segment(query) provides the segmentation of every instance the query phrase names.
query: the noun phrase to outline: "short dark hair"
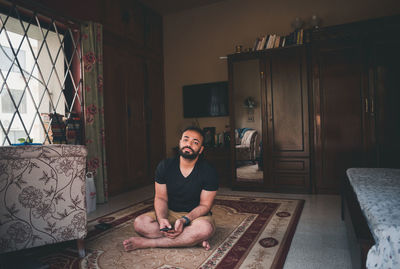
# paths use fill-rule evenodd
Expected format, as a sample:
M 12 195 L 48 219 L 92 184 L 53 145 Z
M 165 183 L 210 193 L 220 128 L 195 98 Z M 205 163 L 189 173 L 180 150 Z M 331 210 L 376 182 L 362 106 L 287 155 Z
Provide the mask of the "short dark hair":
M 189 126 L 185 128 L 184 129 L 181 133 L 181 137 L 182 136 L 184 132 L 189 131 L 194 131 L 201 135 L 203 139 L 202 145 L 204 143 L 205 135 L 202 129 L 196 126 Z

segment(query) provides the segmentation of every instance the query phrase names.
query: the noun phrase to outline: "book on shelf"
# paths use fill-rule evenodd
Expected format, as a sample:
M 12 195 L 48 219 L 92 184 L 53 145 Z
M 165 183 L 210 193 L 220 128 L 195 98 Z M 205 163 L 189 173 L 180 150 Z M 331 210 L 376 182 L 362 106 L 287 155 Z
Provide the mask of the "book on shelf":
M 275 36 L 277 35 L 273 34 L 271 35 L 270 36 L 270 37 L 268 41 L 268 43 L 266 47 L 266 49 L 274 48 L 273 47 L 273 46 L 275 38 Z
M 285 35 L 281 36 L 274 34 L 267 34 L 261 37 L 257 37 L 254 43 L 253 47 L 253 51 L 257 51 L 274 48 L 285 47 L 293 45 L 301 45 L 309 42 L 309 32 L 302 29 L 297 29 Z
M 256 50 L 259 50 L 260 48 L 261 43 L 262 41 L 262 37 L 260 37 L 257 44 Z
M 267 35 L 266 42 L 265 41 L 264 49 L 267 49 L 267 45 L 271 37 L 271 35 Z
M 286 38 L 283 36 L 281 36 L 281 39 L 279 41 L 279 47 L 283 47 L 283 40 Z
M 274 44 L 274 48 L 278 48 L 280 43 L 280 36 L 276 36 Z
M 304 30 L 302 29 L 300 29 L 300 44 L 303 44 L 303 34 Z
M 267 36 L 264 36 L 262 37 L 257 50 L 263 50 L 265 45 L 266 37 Z
M 258 44 L 260 40 L 258 37 L 257 37 L 254 43 L 253 47 L 253 51 L 256 51 L 258 46 Z
M 304 30 L 303 29 L 299 29 L 295 31 L 296 35 L 296 42 L 295 44 L 299 45 L 303 44 L 303 34 Z

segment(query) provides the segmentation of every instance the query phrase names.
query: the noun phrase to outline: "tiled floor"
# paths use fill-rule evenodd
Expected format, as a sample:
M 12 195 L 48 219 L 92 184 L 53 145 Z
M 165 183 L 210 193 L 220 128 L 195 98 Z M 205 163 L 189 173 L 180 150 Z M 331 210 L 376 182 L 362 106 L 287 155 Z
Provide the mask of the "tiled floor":
M 296 198 L 306 200 L 304 208 L 285 263 L 284 269 L 340 269 L 351 268 L 351 264 L 350 255 L 347 243 L 346 230 L 345 226 L 340 217 L 340 197 L 337 195 L 311 195 L 289 194 L 250 192 L 243 192 L 233 191 L 227 188 L 220 188 L 219 194 L 243 194 L 253 196 L 263 197 Z M 90 220 L 140 201 L 154 196 L 153 186 L 148 186 L 143 188 L 114 197 L 110 197 L 108 204 L 97 205 L 97 210 L 88 215 Z

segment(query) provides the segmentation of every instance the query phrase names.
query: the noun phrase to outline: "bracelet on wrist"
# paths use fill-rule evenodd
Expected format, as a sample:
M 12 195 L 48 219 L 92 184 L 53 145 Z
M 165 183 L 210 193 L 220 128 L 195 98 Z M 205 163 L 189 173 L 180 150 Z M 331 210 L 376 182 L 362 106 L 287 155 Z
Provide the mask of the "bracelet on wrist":
M 181 217 L 185 220 L 184 226 L 188 226 L 190 223 L 190 219 L 188 217 L 184 216 Z

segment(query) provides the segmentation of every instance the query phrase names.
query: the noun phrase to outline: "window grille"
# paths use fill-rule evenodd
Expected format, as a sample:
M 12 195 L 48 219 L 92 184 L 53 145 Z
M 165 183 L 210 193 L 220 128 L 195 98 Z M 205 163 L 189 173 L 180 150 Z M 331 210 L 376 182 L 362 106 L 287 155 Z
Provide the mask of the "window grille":
M 80 47 L 80 36 L 79 27 L 75 24 L 62 19 L 57 19 L 35 10 L 29 10 L 13 1 L 7 2 L 1 2 L 0 10 L 0 145 L 8 145 L 18 143 L 18 139 L 24 138 L 35 143 L 63 143 L 66 142 L 55 138 L 51 127 L 55 118 L 62 118 L 64 124 L 73 114 L 76 121 L 76 114 L 82 119 L 83 111 L 83 104 L 81 96 L 82 86 L 82 57 Z

